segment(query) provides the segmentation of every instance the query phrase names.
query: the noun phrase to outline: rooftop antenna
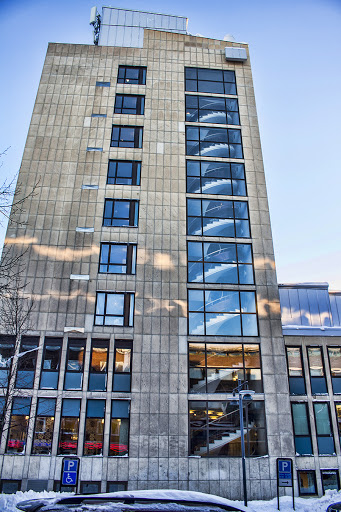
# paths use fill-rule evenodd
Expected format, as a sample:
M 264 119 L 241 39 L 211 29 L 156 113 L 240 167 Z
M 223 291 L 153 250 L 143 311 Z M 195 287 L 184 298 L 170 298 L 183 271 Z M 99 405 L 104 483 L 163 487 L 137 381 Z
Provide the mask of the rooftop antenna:
M 95 6 L 91 8 L 90 19 L 90 25 L 93 25 L 94 35 L 94 44 L 98 46 L 100 28 L 101 22 L 101 17 L 99 13 L 97 11 L 97 7 Z

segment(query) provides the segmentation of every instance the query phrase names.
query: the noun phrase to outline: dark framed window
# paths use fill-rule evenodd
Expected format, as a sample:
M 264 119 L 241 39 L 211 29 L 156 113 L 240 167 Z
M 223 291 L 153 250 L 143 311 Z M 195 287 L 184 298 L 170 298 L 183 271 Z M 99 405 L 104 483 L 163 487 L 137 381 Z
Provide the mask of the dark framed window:
M 310 374 L 311 390 L 313 395 L 318 394 L 327 394 L 327 386 L 325 376 L 325 372 L 324 365 L 323 361 L 322 348 L 317 346 L 308 346 L 307 349 L 309 368 Z
M 136 256 L 137 246 L 134 244 L 102 243 L 101 243 L 99 266 L 99 273 L 128 274 L 136 274 Z
M 118 71 L 118 77 L 117 82 L 119 83 L 132 84 L 145 85 L 146 81 L 146 72 L 147 68 L 139 66 L 128 66 L 120 65 Z
M 114 113 L 123 114 L 144 115 L 144 109 L 145 97 L 141 95 L 116 94 L 115 100 Z
M 104 81 L 96 81 L 96 86 L 101 87 L 110 87 L 110 82 Z
M 4 480 L 0 480 L 0 489 L 1 493 L 6 494 L 14 494 L 21 489 L 21 480 L 10 480 L 2 479 Z
M 301 455 L 313 455 L 311 436 L 308 411 L 308 407 L 307 403 L 303 402 L 291 403 L 293 420 L 294 432 L 295 446 L 296 454 Z
M 62 406 L 60 427 L 58 449 L 58 454 L 69 455 L 73 455 L 77 454 L 79 427 L 80 407 L 81 403 L 80 399 L 63 399 Z
M 192 289 L 188 291 L 188 331 L 190 335 L 223 336 L 258 336 L 258 332 L 255 291 L 207 290 Z
M 190 455 L 198 455 L 202 457 L 241 457 L 241 444 L 239 410 L 237 405 L 231 401 L 226 401 L 222 402 L 218 401 L 189 401 L 189 408 L 190 438 Z M 244 423 L 245 449 L 247 457 L 262 456 L 267 454 L 267 448 L 264 403 L 261 401 L 252 401 L 249 405 L 244 407 Z
M 97 292 L 96 298 L 95 319 L 95 325 L 132 327 L 134 319 L 134 293 L 121 293 L 101 292 Z
M 243 201 L 198 199 L 187 199 L 187 234 L 198 236 L 210 236 L 250 238 L 250 230 L 248 206 L 247 202 Z
M 140 186 L 141 165 L 141 161 L 109 160 L 108 167 L 107 184 L 132 185 Z
M 330 346 L 327 347 L 329 359 L 331 375 L 332 385 L 334 394 L 341 394 L 341 346 Z
M 142 148 L 143 132 L 143 127 L 139 126 L 127 126 L 113 125 L 112 129 L 111 140 L 111 147 L 137 148 Z
M 315 471 L 311 470 L 300 470 L 296 473 L 298 474 L 299 496 L 309 496 L 316 495 L 317 491 L 316 476 Z
M 103 220 L 103 226 L 120 227 L 138 227 L 138 207 L 139 203 L 135 200 L 123 200 L 105 199 L 104 213 Z
M 106 391 L 107 383 L 107 370 L 108 352 L 109 344 L 107 340 L 92 340 L 90 363 L 88 391 Z
M 335 447 L 330 414 L 329 403 L 314 402 L 313 404 L 315 419 L 317 438 L 318 449 L 319 455 L 335 455 Z
M 34 455 L 51 455 L 52 449 L 53 434 L 56 399 L 54 398 L 38 398 L 37 411 L 35 421 L 35 427 L 33 440 L 32 453 Z
M 337 469 L 324 469 L 326 470 L 321 470 L 321 476 L 323 492 L 325 494 L 327 490 L 339 490 L 340 486 L 339 473 Z
M 186 164 L 187 174 L 187 193 L 225 195 L 247 196 L 244 163 L 211 162 L 192 160 L 187 160 Z
M 190 156 L 213 157 L 243 159 L 243 154 L 241 132 L 239 129 L 235 129 L 208 127 L 202 127 L 186 126 L 186 154 Z
M 40 389 L 57 389 L 58 385 L 58 381 L 61 357 L 62 346 L 63 338 L 45 338 L 44 350 L 43 355 L 42 368 L 40 380 Z
M 306 390 L 304 374 L 303 368 L 302 353 L 301 347 L 297 347 L 287 346 L 286 349 L 287 360 L 289 381 L 289 389 L 291 395 L 306 395 Z
M 21 340 L 20 351 L 20 356 L 17 362 L 16 388 L 29 389 L 33 389 L 38 350 L 39 342 L 39 337 L 23 336 Z
M 56 480 L 54 481 L 53 490 L 56 492 L 68 492 L 70 493 L 75 492 L 75 486 L 69 486 L 61 485 L 61 481 L 60 480 Z
M 103 455 L 103 440 L 104 426 L 105 404 L 105 400 L 99 400 L 91 399 L 87 401 L 87 406 L 84 439 L 84 455 Z
M 1 335 L 0 338 L 0 387 L 5 389 L 8 385 L 8 381 L 11 369 L 12 362 L 15 348 L 15 336 L 5 335 Z
M 121 456 L 128 455 L 129 447 L 129 424 L 130 406 L 130 402 L 126 400 L 112 400 L 111 419 L 109 450 L 109 456 Z
M 115 340 L 114 366 L 113 381 L 113 392 L 131 392 L 131 383 L 132 361 L 133 344 L 132 341 L 126 340 Z
M 188 255 L 188 282 L 197 283 L 212 283 L 235 284 L 254 284 L 254 278 L 252 249 L 251 244 L 219 243 L 217 242 L 195 242 L 189 241 L 187 245 Z
M 6 453 L 12 453 L 21 454 L 25 453 L 26 448 L 27 434 L 30 414 L 31 402 L 31 398 L 27 397 L 14 397 L 13 399 L 9 430 L 6 451 Z
M 239 379 L 243 382 L 247 381 L 248 388 L 258 393 L 263 393 L 263 388 L 261 371 L 260 348 L 259 344 L 221 344 L 189 343 L 189 389 L 190 393 L 230 393 L 235 389 Z
M 195 122 L 217 124 L 240 125 L 238 105 L 238 100 L 235 98 L 228 98 L 205 96 L 186 95 L 185 102 L 186 100 L 186 122 Z
M 68 347 L 64 385 L 64 390 L 81 390 L 83 381 L 84 361 L 85 348 L 86 344 L 86 339 L 69 338 L 68 343 Z
M 32 490 L 36 492 L 38 492 L 47 491 L 48 485 L 48 480 L 36 479 L 29 479 L 27 482 L 27 490 Z
M 188 91 L 209 93 L 237 95 L 235 75 L 234 71 L 228 70 L 219 70 L 196 68 L 185 68 L 185 90 Z
M 99 494 L 101 491 L 101 482 L 99 481 L 90 481 L 88 482 L 84 481 L 80 483 L 80 493 L 83 494 Z
M 107 492 L 111 492 L 126 491 L 127 489 L 127 482 L 121 481 L 108 481 L 107 484 Z

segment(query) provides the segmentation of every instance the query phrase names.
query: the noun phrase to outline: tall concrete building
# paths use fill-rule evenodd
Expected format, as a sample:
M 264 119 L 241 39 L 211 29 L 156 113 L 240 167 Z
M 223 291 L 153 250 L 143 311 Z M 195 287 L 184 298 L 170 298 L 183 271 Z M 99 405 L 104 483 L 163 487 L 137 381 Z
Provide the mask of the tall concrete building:
M 0 456 L 2 490 L 39 489 L 73 490 L 60 484 L 62 458 L 71 455 L 80 457 L 79 492 L 95 492 L 125 489 L 167 488 L 196 490 L 238 499 L 242 498 L 241 427 L 233 393 L 240 381 L 255 395 L 244 409 L 244 434 L 249 499 L 270 498 L 276 494 L 276 457 L 295 457 L 294 433 L 290 403 L 288 376 L 263 165 L 249 54 L 247 44 L 188 35 L 186 18 L 103 7 L 102 16 L 92 13 L 96 45 L 49 44 L 20 170 L 21 195 L 28 195 L 37 182 L 35 193 L 27 198 L 24 210 L 9 225 L 6 244 L 15 251 L 24 249 L 25 294 L 35 297 L 35 309 L 30 318 L 31 327 L 16 348 L 21 357 L 12 359 L 18 370 L 2 437 Z M 3 331 L 0 348 L 3 358 L 13 357 L 13 338 Z M 304 465 L 299 467 L 304 494 L 305 470 L 315 470 L 304 457 Z M 334 457 L 329 457 L 325 466 L 336 469 Z M 322 492 L 320 474 L 315 492 Z

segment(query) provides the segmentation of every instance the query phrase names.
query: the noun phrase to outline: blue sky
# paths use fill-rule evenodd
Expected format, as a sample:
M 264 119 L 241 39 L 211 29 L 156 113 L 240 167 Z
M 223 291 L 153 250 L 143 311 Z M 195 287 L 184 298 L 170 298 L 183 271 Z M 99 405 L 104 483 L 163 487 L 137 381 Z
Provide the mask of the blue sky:
M 263 151 L 278 276 L 280 282 L 328 281 L 331 289 L 341 289 L 341 159 L 340 127 L 341 109 L 341 0 L 211 0 L 207 3 L 201 0 L 127 1 L 116 0 L 113 4 L 97 3 L 98 10 L 104 5 L 183 15 L 189 18 L 189 33 L 221 39 L 228 33 L 233 35 L 237 41 L 249 42 Z M 14 176 L 19 169 L 23 150 L 48 42 L 92 44 L 92 32 L 89 23 L 90 8 L 97 2 L 86 0 L 0 0 L 0 57 L 2 76 L 0 83 L 0 151 L 10 146 L 0 169 L 0 180 Z M 3 229 L 0 233 L 0 245 L 4 237 Z

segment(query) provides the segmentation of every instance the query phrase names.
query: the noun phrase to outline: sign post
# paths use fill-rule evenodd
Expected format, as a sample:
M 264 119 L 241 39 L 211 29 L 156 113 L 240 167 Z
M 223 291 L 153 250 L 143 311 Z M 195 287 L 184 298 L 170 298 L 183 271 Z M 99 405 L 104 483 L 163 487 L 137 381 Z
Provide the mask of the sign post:
M 79 464 L 80 462 L 78 457 L 64 457 L 62 463 L 61 486 L 71 486 L 77 488 L 79 468 Z
M 280 510 L 279 489 L 281 487 L 292 487 L 292 495 L 293 509 L 295 510 L 294 494 L 293 475 L 293 463 L 292 459 L 288 458 L 277 458 L 276 464 L 277 468 L 277 496 L 278 510 Z

